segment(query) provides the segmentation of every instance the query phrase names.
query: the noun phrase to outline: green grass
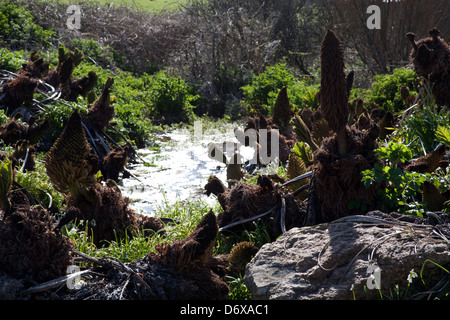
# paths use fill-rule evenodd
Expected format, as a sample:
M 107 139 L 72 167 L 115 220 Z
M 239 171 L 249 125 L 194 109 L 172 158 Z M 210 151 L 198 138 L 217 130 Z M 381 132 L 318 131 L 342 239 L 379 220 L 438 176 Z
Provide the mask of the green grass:
M 187 0 L 114 0 L 97 0 L 93 1 L 85 0 L 81 1 L 69 0 L 61 0 L 61 2 L 66 3 L 89 2 L 96 2 L 102 4 L 112 4 L 116 6 L 133 6 L 138 11 L 142 10 L 152 12 L 160 12 L 164 10 L 177 10 L 179 5 L 187 2 Z
M 152 252 L 155 252 L 155 246 L 162 243 L 171 243 L 176 240 L 182 240 L 190 234 L 201 220 L 202 218 L 210 209 L 217 210 L 218 207 L 213 208 L 201 201 L 188 201 L 184 202 L 178 201 L 173 204 L 163 201 L 156 209 L 155 214 L 157 217 L 174 219 L 177 223 L 174 225 L 167 225 L 165 229 L 166 233 L 164 236 L 160 233 L 155 233 L 150 236 L 145 236 L 142 230 L 132 237 L 127 237 L 106 243 L 101 247 L 96 247 L 88 228 L 79 229 L 79 223 L 75 222 L 69 224 L 63 228 L 63 232 L 72 240 L 77 250 L 95 257 L 114 257 L 126 263 L 139 259 Z

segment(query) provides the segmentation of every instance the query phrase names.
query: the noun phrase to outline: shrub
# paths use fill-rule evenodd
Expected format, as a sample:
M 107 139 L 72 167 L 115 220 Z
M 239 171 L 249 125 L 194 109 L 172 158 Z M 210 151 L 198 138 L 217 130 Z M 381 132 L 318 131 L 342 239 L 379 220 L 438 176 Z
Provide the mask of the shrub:
M 376 75 L 372 84 L 372 89 L 368 93 L 367 97 L 369 101 L 372 101 L 379 105 L 383 111 L 397 112 L 406 108 L 405 101 L 401 98 L 400 88 L 402 85 L 406 85 L 412 94 L 416 94 L 414 83 L 417 78 L 416 74 L 413 70 L 405 68 L 398 68 L 394 70 L 393 74 Z
M 242 87 L 245 102 L 250 110 L 253 110 L 265 116 L 271 115 L 271 109 L 274 103 L 274 98 L 276 98 L 278 91 L 282 88 L 294 82 L 295 78 L 287 68 L 286 64 L 280 63 L 273 66 L 268 66 L 264 72 L 258 75 L 254 76 L 251 84 Z
M 243 92 L 244 102 L 251 113 L 255 112 L 265 116 L 271 116 L 276 99 L 280 89 L 287 86 L 288 96 L 295 112 L 300 108 L 307 107 L 315 108 L 318 104 L 316 96 L 320 86 L 309 79 L 299 79 L 294 76 L 285 63 L 279 63 L 275 65 L 267 67 L 265 71 L 258 75 L 254 76 L 251 83 L 241 88 Z
M 114 49 L 109 46 L 110 45 L 102 46 L 98 41 L 91 39 L 84 39 L 76 38 L 78 39 L 73 39 L 69 49 L 77 48 L 83 52 L 84 56 L 92 62 L 92 59 L 96 63 L 103 67 L 107 67 L 122 66 L 123 62 L 123 57 Z
M 55 32 L 51 30 L 45 30 L 40 26 L 34 23 L 32 14 L 24 8 L 26 6 L 19 6 L 4 0 L 0 4 L 0 36 L 9 43 L 14 42 L 14 46 L 19 46 L 30 45 L 34 47 L 36 42 L 39 44 L 44 45 L 48 44 Z
M 183 79 L 170 76 L 167 71 L 161 71 L 151 76 L 145 74 L 142 76 L 146 84 L 147 90 L 144 98 L 148 104 L 146 107 L 146 115 L 166 123 L 179 122 L 188 122 L 193 119 L 193 111 L 194 107 L 193 103 L 199 98 L 198 95 L 194 95 L 193 88 L 186 83 Z

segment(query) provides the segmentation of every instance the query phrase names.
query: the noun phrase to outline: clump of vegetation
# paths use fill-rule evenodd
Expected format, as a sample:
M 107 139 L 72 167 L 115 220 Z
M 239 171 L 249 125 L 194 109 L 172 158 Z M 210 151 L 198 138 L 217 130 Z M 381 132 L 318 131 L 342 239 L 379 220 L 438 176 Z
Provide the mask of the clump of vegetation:
M 18 48 L 29 47 L 27 48 L 35 47 L 36 42 L 41 45 L 48 45 L 55 33 L 53 30 L 47 30 L 34 22 L 33 16 L 29 11 L 25 9 L 25 6 L 19 6 L 10 2 L 2 1 L 0 4 L 0 35 L 2 38 L 2 44 L 11 45 L 9 46 Z
M 255 113 L 265 117 L 269 117 L 273 115 L 273 109 L 279 92 L 283 87 L 287 88 L 288 97 L 293 106 L 293 111 L 296 112 L 303 108 L 316 108 L 318 104 L 317 96 L 319 84 L 314 82 L 311 78 L 300 79 L 295 77 L 293 73 L 290 71 L 285 63 L 279 63 L 275 65 L 267 67 L 264 72 L 254 76 L 251 83 L 242 87 L 243 95 L 243 102 L 247 107 L 250 113 Z
M 331 131 L 329 136 L 323 140 L 320 147 L 315 154 L 313 170 L 314 191 L 310 191 L 308 206 L 307 225 L 330 221 L 349 214 L 361 213 L 361 209 L 348 210 L 348 203 L 355 200 L 369 205 L 374 203 L 375 188 L 364 189 L 361 181 L 360 172 L 372 167 L 377 161 L 373 151 L 377 146 L 377 139 L 380 131 L 378 126 L 373 120 L 369 120 L 367 129 L 363 131 L 353 126 L 348 127 L 348 98 L 352 83 L 352 77 L 344 75 L 344 59 L 341 43 L 333 31 L 328 31 L 324 38 L 321 50 L 321 63 L 322 67 L 320 97 L 320 107 Z
M 194 94 L 193 88 L 180 78 L 170 76 L 167 71 L 161 71 L 152 76 L 144 75 L 143 78 L 146 83 L 146 91 L 145 98 L 148 103 L 144 111 L 148 117 L 155 118 L 163 123 L 184 122 L 190 122 L 193 118 L 194 114 L 195 102 L 198 98 L 198 95 Z
M 428 196 L 430 194 L 425 190 L 435 186 L 438 194 L 447 192 L 449 185 L 446 181 L 449 174 L 442 170 L 436 170 L 437 166 L 428 172 L 408 170 L 404 165 L 408 163 L 412 158 L 412 151 L 404 144 L 391 141 L 386 147 L 380 147 L 375 151 L 379 159 L 382 160 L 383 164 L 376 163 L 372 170 L 366 170 L 361 173 L 363 182 L 366 188 L 377 184 L 381 187 L 377 189 L 377 195 L 380 200 L 380 205 L 379 209 L 385 212 L 395 211 L 404 214 L 409 214 L 423 217 L 426 210 L 437 211 L 444 210 L 444 196 L 439 208 L 433 205 Z M 424 193 L 422 198 L 421 196 L 422 189 Z
M 373 80 L 372 86 L 367 95 L 368 102 L 373 102 L 384 112 L 390 111 L 396 113 L 409 107 L 408 102 L 410 103 L 411 99 L 406 100 L 402 93 L 406 88 L 409 91 L 407 97 L 417 95 L 416 88 L 418 77 L 414 71 L 408 68 L 396 68 L 392 74 L 376 75 Z
M 441 105 L 447 91 L 441 86 L 436 94 L 436 79 L 421 63 L 437 65 L 433 50 L 449 51 L 436 29 L 427 39 L 416 42 L 412 36 L 414 71 L 408 68 L 394 69 L 392 74 L 375 76 L 371 89 L 352 88 L 355 73 L 345 74 L 343 50 L 334 32 L 328 32 L 323 40 L 320 84 L 304 64 L 303 55 L 288 47 L 290 38 L 275 42 L 267 37 L 292 29 L 281 19 L 288 13 L 282 13 L 276 23 L 272 14 L 262 20 L 259 11 L 249 21 L 247 9 L 256 7 L 233 1 L 211 15 L 220 2 L 211 1 L 203 8 L 198 1 L 184 13 L 151 17 L 122 8 L 95 11 L 85 3 L 81 4 L 91 19 L 85 19 L 84 31 L 97 39 L 72 38 L 63 30 L 58 30 L 62 45 L 57 49 L 49 45 L 55 33 L 39 26 L 24 6 L 6 2 L 0 3 L 0 34 L 4 48 L 0 48 L 0 68 L 19 74 L 4 73 L 9 79 L 2 83 L 0 103 L 11 108 L 0 112 L 1 132 L 25 132 L 44 123 L 49 124 L 43 139 L 34 134 L 35 141 L 8 140 L 7 135 L 0 135 L 5 151 L 2 155 L 0 205 L 0 250 L 11 257 L 15 251 L 34 261 L 58 261 L 57 265 L 20 263 L 15 275 L 22 276 L 31 269 L 30 280 L 39 281 L 62 275 L 69 261 L 72 247 L 96 257 L 114 256 L 124 262 L 158 264 L 186 274 L 200 270 L 209 277 L 218 297 L 225 297 L 228 288 L 223 279 L 227 280 L 231 299 L 250 299 L 250 294 L 242 281 L 245 265 L 263 244 L 274 240 L 288 228 L 332 220 L 346 214 L 363 213 L 373 209 L 422 216 L 428 211 L 450 211 L 448 156 L 450 118 Z M 114 180 L 102 181 L 100 171 L 103 160 L 121 156 L 122 168 L 127 159 L 127 152 L 134 147 L 143 148 L 148 144 L 153 131 L 178 122 L 186 123 L 205 113 L 219 117 L 240 102 L 239 108 L 253 115 L 246 128 L 280 130 L 279 141 L 283 143 L 278 172 L 270 177 L 259 175 L 258 168 L 250 174 L 237 164 L 238 176 L 227 189 L 217 178 L 207 181 L 218 183 L 207 191 L 216 195 L 220 204 L 214 208 L 218 219 L 204 203 L 179 202 L 159 208 L 155 214 L 166 222 L 136 216 Z M 111 137 L 119 144 L 115 149 L 94 154 L 88 145 L 89 132 Z M 110 22 L 110 14 L 122 14 L 127 24 L 111 26 L 111 36 L 107 40 L 98 26 Z M 36 100 L 47 100 L 38 120 L 28 114 L 20 121 L 20 113 L 34 106 Z M 18 151 L 35 152 L 31 142 L 40 152 L 29 156 L 36 159 L 34 168 L 25 167 L 23 158 L 12 159 Z M 52 83 L 63 94 L 56 99 L 49 99 L 38 79 Z M 194 30 L 208 30 L 217 25 L 228 26 L 223 34 L 206 34 L 199 44 Z M 286 186 L 282 184 L 312 170 L 314 176 Z M 15 261 L 3 259 L 0 269 L 14 273 Z M 150 32 L 147 24 L 138 30 L 134 26 L 145 23 L 162 26 Z M 184 288 L 184 293 L 172 292 L 176 297 L 190 297 L 192 290 Z M 57 14 L 63 6 L 56 2 L 48 14 Z M 121 38 L 133 27 L 139 36 Z M 53 246 L 64 249 L 57 253 L 40 250 Z M 27 5 L 37 8 L 48 3 L 36 1 Z M 199 286 L 201 297 L 209 297 L 210 292 Z M 185 27 L 192 21 L 199 21 L 198 29 Z M 54 21 L 37 12 L 38 21 Z M 119 180 L 117 172 L 103 176 Z M 86 122 L 87 131 L 83 131 L 80 119 Z M 142 39 L 146 46 L 132 46 Z M 19 242 L 31 247 L 24 251 Z M 197 10 L 205 15 L 197 20 Z M 91 143 L 101 136 L 89 137 Z M 15 245 L 1 247 L 2 242 Z M 264 213 L 264 218 L 251 219 Z M 150 283 L 155 277 L 146 275 Z M 10 120 L 11 112 L 18 114 Z
M 24 52 L 23 50 L 17 51 L 10 51 L 4 47 L 0 48 L 0 68 L 1 68 L 8 71 L 15 72 L 20 69 L 23 63 L 25 62 L 24 57 Z

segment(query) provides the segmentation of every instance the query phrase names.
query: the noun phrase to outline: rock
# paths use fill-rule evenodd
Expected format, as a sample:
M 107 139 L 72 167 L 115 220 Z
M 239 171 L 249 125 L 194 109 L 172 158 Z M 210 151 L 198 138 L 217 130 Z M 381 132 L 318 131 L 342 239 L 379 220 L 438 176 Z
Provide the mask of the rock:
M 400 292 L 405 292 L 408 283 L 407 278 L 413 268 L 418 275 L 427 258 L 438 264 L 449 261 L 450 255 L 448 238 L 450 234 L 449 224 L 434 226 L 424 223 L 420 224 L 396 219 L 377 211 L 375 216 L 348 216 L 327 224 L 322 224 L 311 227 L 295 228 L 288 231 L 276 241 L 264 245 L 246 267 L 245 282 L 254 299 L 372 299 L 380 296 L 377 289 L 369 290 L 367 286 L 369 275 L 368 269 L 371 264 L 369 260 L 381 269 L 380 288 L 384 295 L 394 292 L 394 288 L 398 284 Z M 444 231 L 445 237 L 433 236 L 432 230 L 438 228 Z M 434 263 L 425 263 L 424 276 L 431 267 L 435 267 Z

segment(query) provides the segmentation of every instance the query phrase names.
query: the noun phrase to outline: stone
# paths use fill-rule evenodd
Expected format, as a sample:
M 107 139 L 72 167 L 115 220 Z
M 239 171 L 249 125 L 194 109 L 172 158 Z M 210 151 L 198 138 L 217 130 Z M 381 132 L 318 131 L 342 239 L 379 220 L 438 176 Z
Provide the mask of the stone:
M 450 258 L 449 244 L 450 234 L 449 224 L 434 226 L 429 224 L 406 221 L 378 212 L 376 216 L 348 216 L 326 224 L 291 229 L 274 242 L 265 244 L 246 267 L 245 282 L 254 299 L 376 299 L 380 293 L 390 295 L 397 284 L 401 293 L 408 287 L 408 276 L 412 269 L 418 275 L 424 265 L 424 274 L 435 265 L 424 261 L 430 260 L 438 264 L 447 262 Z M 369 266 L 381 269 L 372 275 L 379 281 L 379 290 L 368 280 L 372 273 L 368 273 Z M 432 230 L 441 230 L 441 236 L 434 234 Z M 415 281 L 421 282 L 420 278 Z

